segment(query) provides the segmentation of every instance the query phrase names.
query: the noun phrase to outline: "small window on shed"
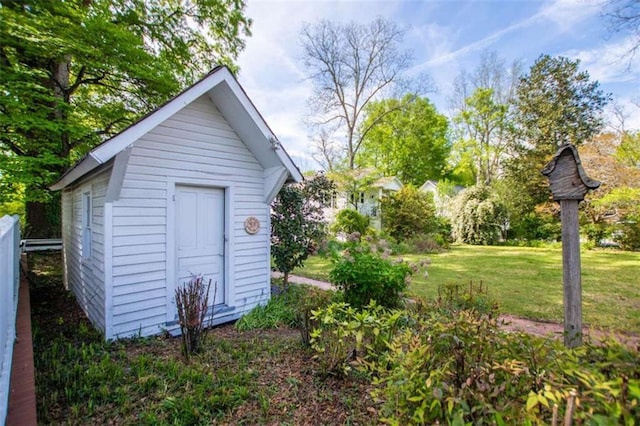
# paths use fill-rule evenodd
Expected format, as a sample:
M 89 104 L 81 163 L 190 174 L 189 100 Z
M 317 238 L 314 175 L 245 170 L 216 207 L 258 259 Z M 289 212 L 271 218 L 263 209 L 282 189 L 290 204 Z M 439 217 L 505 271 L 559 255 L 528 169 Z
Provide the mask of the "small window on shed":
M 91 215 L 92 211 L 91 194 L 90 192 L 84 192 L 82 198 L 82 259 L 86 260 L 90 259 L 91 255 L 91 239 Z

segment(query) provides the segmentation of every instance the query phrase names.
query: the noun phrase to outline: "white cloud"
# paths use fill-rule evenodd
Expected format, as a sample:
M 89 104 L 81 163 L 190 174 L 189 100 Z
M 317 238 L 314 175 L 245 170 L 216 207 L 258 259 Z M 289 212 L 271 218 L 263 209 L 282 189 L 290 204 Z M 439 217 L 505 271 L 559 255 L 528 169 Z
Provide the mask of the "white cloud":
M 599 14 L 601 10 L 602 4 L 599 0 L 556 0 L 543 6 L 537 16 L 545 20 L 553 22 L 558 29 L 562 32 L 572 32 L 581 23 Z
M 633 56 L 627 55 L 632 48 L 635 42 L 633 35 L 624 39 L 602 45 L 592 49 L 578 50 L 569 50 L 562 55 L 581 60 L 581 68 L 588 70 L 590 76 L 593 80 L 597 80 L 601 83 L 635 82 L 640 85 L 640 56 L 637 55 Z

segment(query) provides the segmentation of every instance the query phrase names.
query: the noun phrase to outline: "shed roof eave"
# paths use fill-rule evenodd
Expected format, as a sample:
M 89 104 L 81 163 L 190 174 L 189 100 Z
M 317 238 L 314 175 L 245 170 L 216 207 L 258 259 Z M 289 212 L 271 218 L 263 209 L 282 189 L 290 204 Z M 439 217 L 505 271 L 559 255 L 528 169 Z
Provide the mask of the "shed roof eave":
M 59 180 L 49 187 L 50 190 L 55 191 L 62 190 L 87 174 L 102 164 L 102 162 L 94 157 L 92 153 L 89 153 L 88 155 L 72 168 L 67 171 Z

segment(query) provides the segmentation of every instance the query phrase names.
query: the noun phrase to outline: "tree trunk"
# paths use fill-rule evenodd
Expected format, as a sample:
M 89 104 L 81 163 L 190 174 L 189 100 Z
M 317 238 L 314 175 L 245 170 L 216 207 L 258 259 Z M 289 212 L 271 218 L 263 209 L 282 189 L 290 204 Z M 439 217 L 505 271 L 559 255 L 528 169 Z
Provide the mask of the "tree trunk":
M 57 238 L 61 236 L 60 205 L 60 197 L 57 195 L 47 202 L 29 201 L 26 202 L 26 220 L 27 224 L 24 235 L 30 238 Z
M 285 291 L 288 287 L 289 281 L 289 272 L 287 271 L 283 273 L 283 288 Z

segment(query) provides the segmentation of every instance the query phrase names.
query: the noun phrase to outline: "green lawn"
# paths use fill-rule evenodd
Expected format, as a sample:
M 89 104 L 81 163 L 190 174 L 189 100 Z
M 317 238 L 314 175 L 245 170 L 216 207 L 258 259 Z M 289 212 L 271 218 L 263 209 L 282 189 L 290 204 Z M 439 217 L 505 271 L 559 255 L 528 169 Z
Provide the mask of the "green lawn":
M 452 246 L 449 251 L 440 254 L 403 256 L 404 260 L 415 261 L 428 256 L 432 261 L 428 277 L 415 275 L 409 289 L 411 293 L 431 298 L 437 295 L 438 286 L 447 283 L 482 283 L 488 287 L 490 295 L 498 301 L 502 312 L 526 318 L 561 322 L 563 318 L 561 248 L 539 248 L 488 246 L 465 246 Z M 594 250 L 582 252 L 583 321 L 588 326 L 640 333 L 640 253 Z M 304 268 L 295 270 L 295 274 L 326 280 L 331 267 L 329 259 L 315 257 L 308 260 Z

